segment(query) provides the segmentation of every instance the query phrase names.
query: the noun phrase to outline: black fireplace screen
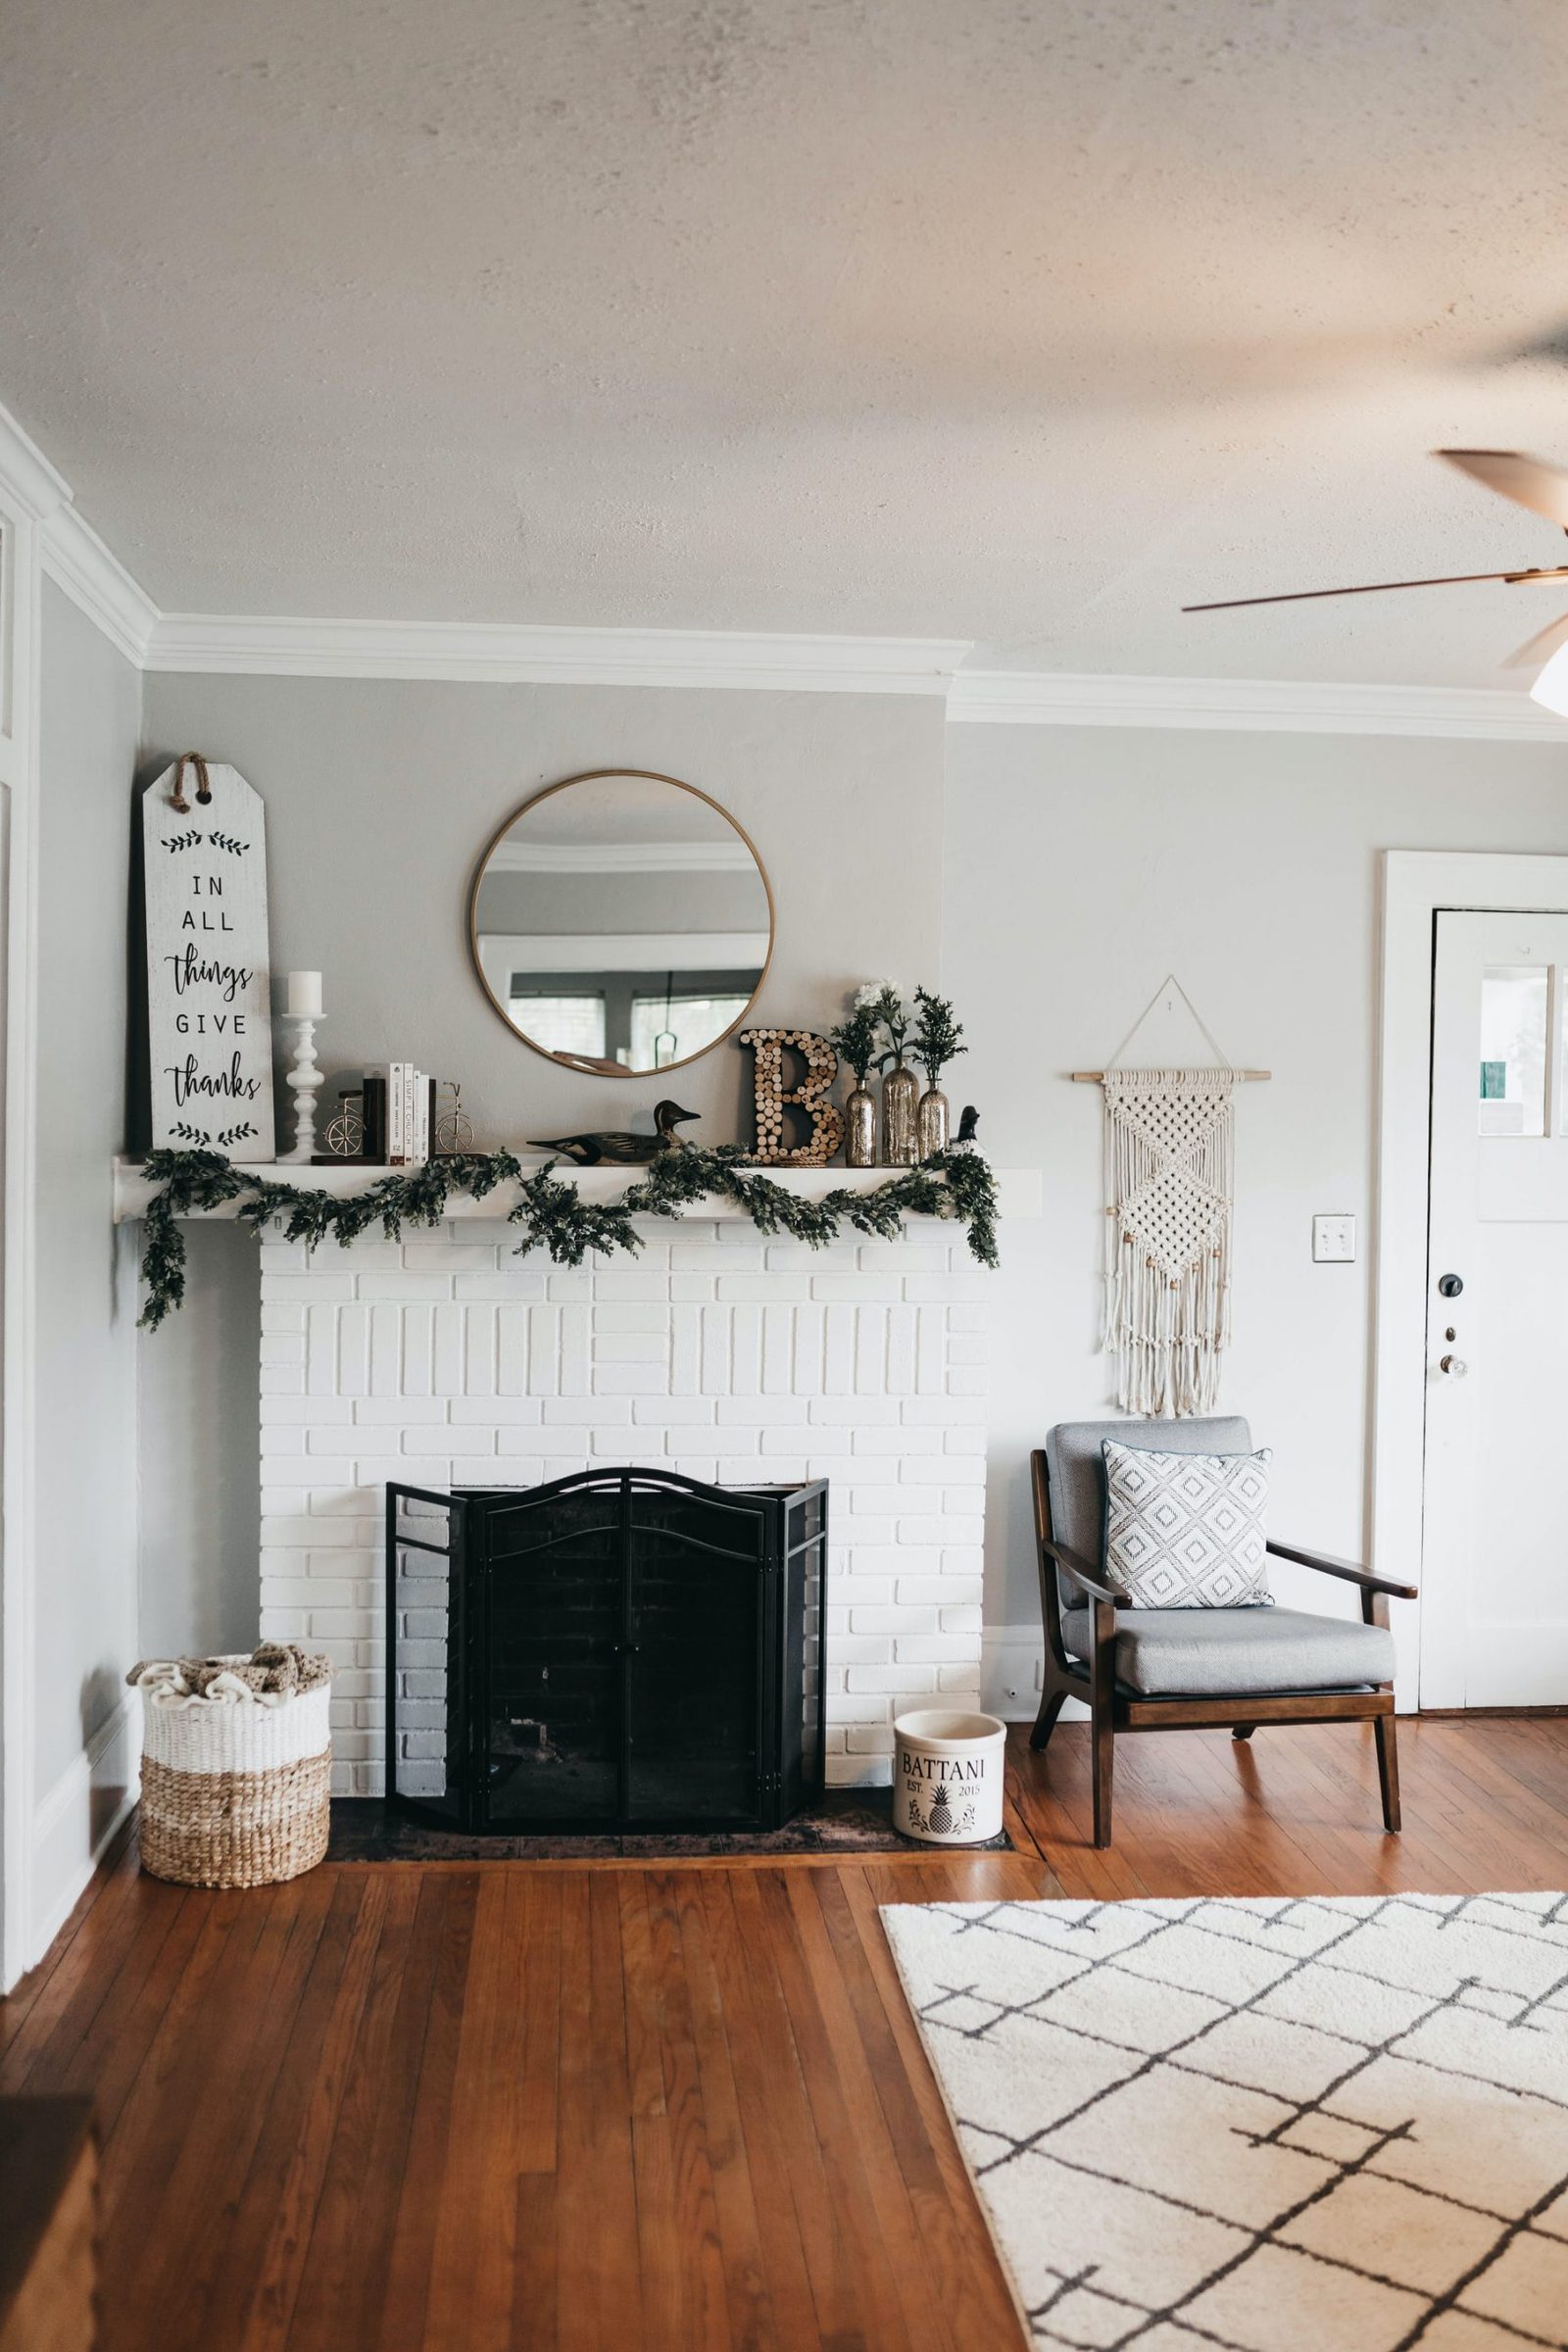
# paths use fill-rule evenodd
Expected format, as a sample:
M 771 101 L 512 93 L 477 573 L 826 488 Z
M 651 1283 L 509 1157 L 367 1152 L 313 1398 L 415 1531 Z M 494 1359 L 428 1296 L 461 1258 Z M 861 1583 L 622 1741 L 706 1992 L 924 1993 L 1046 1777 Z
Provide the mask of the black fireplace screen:
M 583 1473 L 532 1489 L 461 1489 L 447 1494 L 392 1483 L 387 1489 L 388 1800 L 399 1808 L 471 1831 L 526 1834 L 774 1829 L 822 1789 L 825 1700 L 820 1659 L 827 1514 L 826 1484 L 721 1490 L 662 1470 L 617 1469 Z

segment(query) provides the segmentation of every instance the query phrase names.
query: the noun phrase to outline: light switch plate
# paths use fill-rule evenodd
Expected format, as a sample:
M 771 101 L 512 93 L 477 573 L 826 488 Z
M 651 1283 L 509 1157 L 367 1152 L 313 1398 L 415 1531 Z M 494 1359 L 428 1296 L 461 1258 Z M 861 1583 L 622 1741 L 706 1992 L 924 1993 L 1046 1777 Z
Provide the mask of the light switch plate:
M 1355 1218 L 1353 1214 L 1336 1212 L 1314 1215 L 1312 1229 L 1312 1254 L 1314 1262 L 1348 1262 L 1355 1259 Z

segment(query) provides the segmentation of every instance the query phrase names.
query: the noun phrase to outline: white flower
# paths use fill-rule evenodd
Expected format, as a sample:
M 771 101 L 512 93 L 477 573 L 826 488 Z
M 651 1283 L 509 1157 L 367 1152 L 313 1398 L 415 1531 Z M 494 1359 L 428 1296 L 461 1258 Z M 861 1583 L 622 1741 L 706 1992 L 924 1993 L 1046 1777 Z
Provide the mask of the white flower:
M 858 1010 L 875 1007 L 885 994 L 896 993 L 895 984 L 885 980 L 872 980 L 862 984 L 856 994 L 854 1000 L 854 1009 Z

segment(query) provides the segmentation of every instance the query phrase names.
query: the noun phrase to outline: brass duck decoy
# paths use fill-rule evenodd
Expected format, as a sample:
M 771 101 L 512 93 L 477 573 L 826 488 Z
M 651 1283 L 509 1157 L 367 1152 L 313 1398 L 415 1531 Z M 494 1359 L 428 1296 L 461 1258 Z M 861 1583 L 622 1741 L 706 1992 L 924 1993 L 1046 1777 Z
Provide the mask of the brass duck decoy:
M 629 1165 L 648 1163 L 667 1149 L 680 1149 L 682 1141 L 674 1132 L 676 1125 L 701 1116 L 666 1098 L 655 1106 L 656 1133 L 648 1135 L 622 1131 L 593 1132 L 553 1139 L 530 1139 L 533 1148 L 563 1153 L 580 1166 L 593 1167 L 605 1162 Z

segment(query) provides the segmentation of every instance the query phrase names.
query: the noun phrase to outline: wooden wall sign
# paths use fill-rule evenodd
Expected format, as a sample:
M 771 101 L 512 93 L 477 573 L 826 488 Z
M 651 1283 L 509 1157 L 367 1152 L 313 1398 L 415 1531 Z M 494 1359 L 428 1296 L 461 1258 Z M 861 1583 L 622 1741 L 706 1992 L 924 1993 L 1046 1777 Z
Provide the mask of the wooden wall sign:
M 271 1162 L 275 1153 L 264 805 L 236 769 L 187 754 L 162 774 L 142 798 L 142 814 L 153 1146 L 220 1151 L 235 1162 Z
M 828 1098 L 838 1071 L 838 1054 L 826 1039 L 812 1032 L 768 1028 L 743 1031 L 737 1042 L 754 1049 L 756 1136 L 753 1156 L 758 1163 L 820 1166 L 829 1162 L 843 1137 L 843 1115 Z M 792 1105 L 805 1114 L 810 1125 L 809 1141 L 791 1147 L 786 1141 L 785 1105 Z M 784 1049 L 793 1049 L 804 1057 L 805 1072 L 798 1086 L 786 1086 L 784 1079 Z

